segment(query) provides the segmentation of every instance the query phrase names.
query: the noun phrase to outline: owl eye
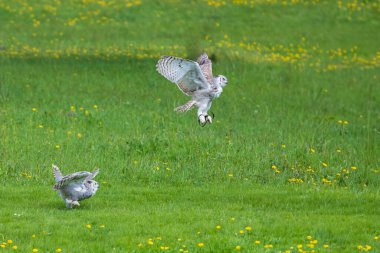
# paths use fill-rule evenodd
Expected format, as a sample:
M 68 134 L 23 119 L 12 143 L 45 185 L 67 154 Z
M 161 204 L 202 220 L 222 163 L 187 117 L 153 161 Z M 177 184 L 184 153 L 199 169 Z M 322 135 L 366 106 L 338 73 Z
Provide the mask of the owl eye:
M 91 181 L 87 181 L 88 185 L 89 184 L 93 183 Z

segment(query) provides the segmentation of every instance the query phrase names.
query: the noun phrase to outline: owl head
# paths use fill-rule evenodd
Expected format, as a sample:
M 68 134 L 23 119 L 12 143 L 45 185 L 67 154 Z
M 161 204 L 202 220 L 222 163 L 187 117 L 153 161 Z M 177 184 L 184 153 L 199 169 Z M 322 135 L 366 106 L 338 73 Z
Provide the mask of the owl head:
M 96 181 L 92 180 L 88 180 L 87 182 L 91 191 L 94 193 L 98 190 L 99 186 L 99 185 Z
M 219 84 L 223 87 L 225 87 L 227 85 L 228 81 L 226 77 L 222 75 L 218 75 L 217 77 L 218 83 Z

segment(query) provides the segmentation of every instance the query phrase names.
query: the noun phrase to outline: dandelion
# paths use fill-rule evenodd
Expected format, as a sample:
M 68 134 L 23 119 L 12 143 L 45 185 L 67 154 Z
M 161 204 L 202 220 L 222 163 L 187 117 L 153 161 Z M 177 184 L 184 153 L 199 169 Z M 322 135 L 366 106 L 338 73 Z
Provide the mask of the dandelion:
M 7 246 L 4 244 L 0 244 L 1 249 L 2 248 L 5 248 Z
M 75 106 L 71 105 L 70 107 L 70 111 L 73 112 L 75 112 Z
M 160 246 L 160 249 L 163 250 L 168 250 L 169 248 L 169 246 Z
M 56 144 L 55 147 L 56 149 L 60 149 L 60 145 L 58 144 Z
M 281 145 L 282 148 L 286 148 L 286 145 L 284 144 Z
M 309 235 L 305 238 L 307 238 L 307 240 L 311 240 L 312 238 L 313 237 Z
M 98 227 L 102 228 L 105 228 L 105 225 L 103 224 Z
M 375 240 L 379 240 L 379 236 L 374 236 L 373 239 Z
M 95 103 L 93 106 L 94 109 L 98 109 L 98 107 Z
M 233 177 L 233 173 L 228 173 L 228 177 Z
M 70 135 L 68 136 L 72 135 L 72 131 L 67 131 L 67 135 Z
M 198 245 L 196 246 L 200 247 L 204 247 L 204 243 L 202 242 L 200 242 L 196 244 Z
M 316 240 L 314 240 L 309 243 L 313 244 L 317 244 L 318 241 Z
M 241 234 L 244 234 L 246 232 L 243 230 L 239 230 L 240 235 Z
M 150 237 L 148 240 L 148 245 L 153 245 L 154 243 L 152 239 Z
M 81 133 L 77 133 L 76 137 L 79 139 L 82 138 L 82 134 Z
M 41 129 L 45 127 L 41 124 L 39 124 L 38 127 L 39 128 Z
M 256 239 L 255 244 L 260 244 L 261 243 L 258 239 L 257 241 Z
M 239 245 L 238 244 L 235 248 L 235 250 L 240 251 L 241 250 L 241 246 Z
M 311 148 L 309 149 L 310 153 L 315 153 L 315 149 L 313 148 Z
M 245 229 L 247 231 L 251 231 L 252 229 L 252 227 L 248 226 L 246 226 Z
M 11 240 L 7 240 L 8 245 L 9 244 L 12 244 L 14 242 Z
M 16 250 L 18 248 L 17 245 L 13 245 L 12 248 L 12 249 Z
M 62 250 L 61 248 L 57 248 L 55 252 L 59 253 L 63 251 Z
M 32 108 L 32 112 L 37 112 L 38 111 L 37 108 Z
M 357 167 L 355 166 L 351 166 L 351 170 L 357 170 Z
M 264 248 L 268 249 L 269 248 L 273 248 L 273 245 L 271 244 L 268 244 L 264 245 Z
M 82 111 L 83 110 L 85 109 L 81 106 L 81 107 L 78 109 Z
M 322 162 L 322 166 L 325 167 L 329 166 L 328 165 L 326 162 Z
M 329 249 L 329 245 L 327 244 L 323 244 L 323 248 L 327 249 L 328 247 Z
M 221 225 L 217 225 L 216 228 L 218 230 L 222 229 L 221 228 Z
M 38 252 L 38 249 L 37 248 L 33 248 L 32 252 L 34 253 Z
M 92 225 L 91 224 L 87 224 L 86 227 L 87 229 L 91 229 L 92 227 Z
M 140 242 L 137 246 L 140 248 L 144 247 L 143 246 L 142 242 L 141 244 Z
M 33 233 L 32 238 L 36 238 L 36 235 L 34 234 Z

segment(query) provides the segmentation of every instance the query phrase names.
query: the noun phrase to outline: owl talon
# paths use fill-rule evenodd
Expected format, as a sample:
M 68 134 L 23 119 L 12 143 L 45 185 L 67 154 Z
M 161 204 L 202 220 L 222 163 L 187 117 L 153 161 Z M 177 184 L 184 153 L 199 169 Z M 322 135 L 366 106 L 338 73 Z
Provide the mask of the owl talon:
M 78 201 L 73 201 L 72 204 L 76 206 L 80 207 L 80 205 Z

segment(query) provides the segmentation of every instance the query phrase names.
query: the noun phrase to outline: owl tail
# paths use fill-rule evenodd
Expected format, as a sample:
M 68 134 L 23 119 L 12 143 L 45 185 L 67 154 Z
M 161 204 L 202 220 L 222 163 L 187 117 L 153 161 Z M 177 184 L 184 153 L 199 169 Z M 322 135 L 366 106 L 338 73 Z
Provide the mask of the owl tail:
M 185 112 L 189 110 L 195 105 L 195 101 L 191 100 L 189 101 L 185 104 L 174 109 L 176 112 L 181 113 Z

